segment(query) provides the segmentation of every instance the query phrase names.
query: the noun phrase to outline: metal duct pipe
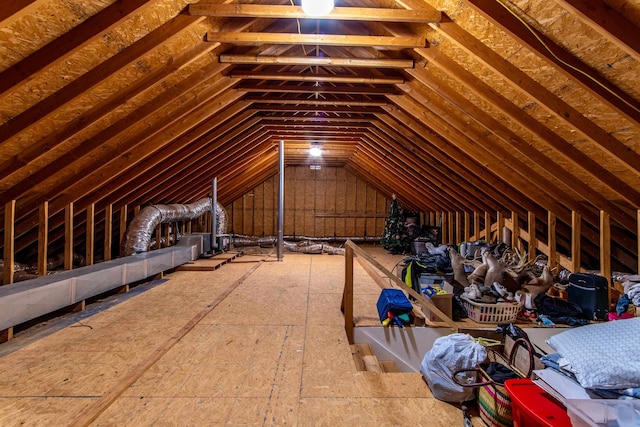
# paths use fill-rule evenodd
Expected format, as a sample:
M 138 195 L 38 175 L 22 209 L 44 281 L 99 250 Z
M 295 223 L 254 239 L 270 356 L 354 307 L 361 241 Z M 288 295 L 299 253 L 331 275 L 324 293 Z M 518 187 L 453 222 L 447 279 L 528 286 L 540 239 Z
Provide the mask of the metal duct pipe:
M 211 209 L 211 198 L 205 198 L 190 204 L 149 205 L 143 208 L 132 220 L 127 229 L 123 243 L 121 252 L 122 256 L 127 256 L 148 251 L 150 240 L 157 225 L 164 223 L 196 219 L 206 213 Z M 217 234 L 226 234 L 227 228 L 227 217 L 225 209 L 220 203 L 216 203 L 216 215 L 218 219 L 217 225 Z

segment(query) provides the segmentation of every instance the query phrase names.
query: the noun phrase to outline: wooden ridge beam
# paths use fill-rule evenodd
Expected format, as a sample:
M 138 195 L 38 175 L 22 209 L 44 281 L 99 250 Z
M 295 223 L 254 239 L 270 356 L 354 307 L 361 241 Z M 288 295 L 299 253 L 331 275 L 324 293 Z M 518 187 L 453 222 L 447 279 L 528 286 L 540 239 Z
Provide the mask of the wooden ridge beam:
M 269 98 L 257 96 L 244 96 L 242 100 L 261 103 L 299 105 L 326 106 L 344 106 L 349 107 L 344 111 L 349 113 L 351 107 L 382 106 L 389 104 L 386 100 L 377 100 L 361 98 L 360 100 L 347 100 L 337 99 L 333 100 L 311 99 L 284 98 L 270 97 Z M 322 108 L 317 111 L 324 111 Z
M 279 65 L 303 65 L 326 66 L 351 67 L 380 68 L 388 68 L 405 69 L 414 67 L 414 61 L 405 59 L 368 59 L 352 58 L 330 57 L 311 57 L 305 56 L 301 57 L 258 55 L 221 54 L 218 61 L 222 63 L 253 65 L 262 65 L 266 64 Z
M 419 10 L 411 10 L 395 8 L 335 7 L 332 11 L 323 16 L 315 16 L 311 17 L 304 13 L 300 6 L 263 5 L 245 4 L 239 4 L 227 5 L 207 3 L 198 3 L 189 5 L 189 14 L 199 16 L 246 18 L 264 18 L 319 19 L 361 21 L 392 22 L 423 23 L 435 23 L 441 20 L 441 12 L 431 7 L 426 7 Z

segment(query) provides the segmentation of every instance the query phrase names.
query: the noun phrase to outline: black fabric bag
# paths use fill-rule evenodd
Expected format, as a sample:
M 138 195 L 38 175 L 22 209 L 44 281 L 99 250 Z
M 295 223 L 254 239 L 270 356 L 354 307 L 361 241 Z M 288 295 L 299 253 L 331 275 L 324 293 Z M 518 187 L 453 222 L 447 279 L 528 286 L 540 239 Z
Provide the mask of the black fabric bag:
M 584 319 L 595 320 L 608 320 L 609 304 L 608 282 L 606 278 L 595 274 L 574 273 L 569 276 L 568 301 L 576 304 L 581 308 Z
M 534 303 L 539 314 L 543 314 L 547 316 L 552 320 L 555 318 L 571 318 L 584 319 L 584 315 L 581 307 L 575 303 L 558 298 L 553 298 L 545 293 L 541 293 L 535 298 Z

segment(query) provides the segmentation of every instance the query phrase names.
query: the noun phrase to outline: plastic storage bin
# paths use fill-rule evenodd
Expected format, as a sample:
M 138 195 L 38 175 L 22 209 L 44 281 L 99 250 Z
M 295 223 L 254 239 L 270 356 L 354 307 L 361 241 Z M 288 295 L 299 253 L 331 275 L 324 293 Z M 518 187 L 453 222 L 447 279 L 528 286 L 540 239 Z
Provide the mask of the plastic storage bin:
M 568 399 L 565 403 L 567 408 L 567 412 L 572 422 L 574 427 L 636 427 L 640 426 L 640 402 L 632 400 L 586 399 Z
M 531 379 L 527 378 L 525 379 L 514 379 L 505 381 L 505 387 L 512 401 L 512 405 L 513 427 L 572 427 L 571 420 L 564 406 L 544 390 L 533 383 Z

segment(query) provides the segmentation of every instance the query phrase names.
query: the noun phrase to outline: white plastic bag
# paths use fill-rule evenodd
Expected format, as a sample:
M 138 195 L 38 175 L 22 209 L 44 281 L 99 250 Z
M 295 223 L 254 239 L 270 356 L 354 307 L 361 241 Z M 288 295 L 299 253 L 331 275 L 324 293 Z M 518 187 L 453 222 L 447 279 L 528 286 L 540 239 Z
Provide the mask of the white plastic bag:
M 463 387 L 455 383 L 452 378 L 455 372 L 460 370 L 477 368 L 487 358 L 486 348 L 476 341 L 469 334 L 456 333 L 436 339 L 432 348 L 425 354 L 420 369 L 433 395 L 439 400 L 458 403 L 473 400 L 475 396 L 475 387 Z M 472 372 L 457 374 L 457 380 L 464 384 L 476 384 L 476 374 Z

